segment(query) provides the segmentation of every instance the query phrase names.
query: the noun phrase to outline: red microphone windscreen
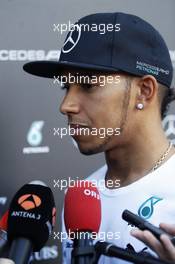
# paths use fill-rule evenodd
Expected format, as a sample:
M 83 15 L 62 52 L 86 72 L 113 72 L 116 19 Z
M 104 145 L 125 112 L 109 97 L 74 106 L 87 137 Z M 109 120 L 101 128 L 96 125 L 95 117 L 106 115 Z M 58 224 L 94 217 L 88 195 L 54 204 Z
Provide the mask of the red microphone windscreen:
M 7 224 L 9 211 L 6 211 L 0 220 L 0 230 L 8 231 L 7 230 Z
M 100 196 L 98 190 L 91 182 L 87 181 L 77 181 L 74 187 L 69 187 L 65 196 L 64 211 L 64 219 L 67 232 L 67 233 L 71 232 L 86 231 L 97 233 L 98 233 L 100 227 L 101 219 L 101 205 Z

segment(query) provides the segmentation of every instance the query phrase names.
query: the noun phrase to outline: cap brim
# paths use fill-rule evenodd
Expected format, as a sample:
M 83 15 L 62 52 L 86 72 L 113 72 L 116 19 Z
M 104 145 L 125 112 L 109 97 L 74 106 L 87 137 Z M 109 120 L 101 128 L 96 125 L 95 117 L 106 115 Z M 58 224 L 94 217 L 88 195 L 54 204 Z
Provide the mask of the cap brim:
M 54 76 L 59 76 L 64 70 L 69 69 L 84 69 L 96 71 L 109 72 L 114 72 L 112 73 L 119 71 L 119 69 L 116 69 L 112 67 L 108 67 L 97 65 L 88 64 L 72 62 L 64 61 L 33 61 L 35 62 L 30 62 L 25 64 L 23 67 L 24 71 L 25 71 L 30 74 L 42 77 L 50 78 L 54 78 Z

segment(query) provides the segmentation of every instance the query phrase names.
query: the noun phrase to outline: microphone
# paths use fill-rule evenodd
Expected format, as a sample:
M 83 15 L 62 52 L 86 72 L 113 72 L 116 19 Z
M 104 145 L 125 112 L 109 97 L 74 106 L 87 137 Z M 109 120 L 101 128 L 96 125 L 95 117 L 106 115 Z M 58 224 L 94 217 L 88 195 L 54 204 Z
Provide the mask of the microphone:
M 135 214 L 128 210 L 124 210 L 122 214 L 122 218 L 129 223 L 137 227 L 142 230 L 149 230 L 159 241 L 162 234 L 167 234 L 169 237 L 174 246 L 175 246 L 175 237 L 172 236 L 166 233 L 164 230 L 153 225 L 146 220 Z
M 87 264 L 91 263 L 96 256 L 94 247 L 93 246 L 93 234 L 97 234 L 99 230 L 101 221 L 101 205 L 100 196 L 98 191 L 96 187 L 94 187 L 92 183 L 87 181 L 77 181 L 75 187 L 69 187 L 65 196 L 64 209 L 64 218 L 66 230 L 70 237 L 70 239 L 74 239 L 72 254 L 72 259 L 71 264 Z
M 106 256 L 118 258 L 124 260 L 137 264 L 172 264 L 172 262 L 168 261 L 164 261 L 154 257 L 151 255 L 150 254 L 146 255 L 145 254 L 144 252 L 137 253 L 130 250 L 121 248 L 116 246 L 112 244 L 111 243 L 98 241 L 95 246 L 96 251 L 99 252 L 100 256 L 102 254 Z
M 49 187 L 38 184 L 34 183 L 26 184 L 16 193 L 10 204 L 8 220 L 7 233 L 8 240 L 11 244 L 11 250 L 10 248 L 9 258 L 13 260 L 17 264 L 27 264 L 29 259 L 32 252 L 39 251 L 44 245 L 47 241 L 55 223 L 55 218 L 56 212 L 54 198 L 51 190 Z

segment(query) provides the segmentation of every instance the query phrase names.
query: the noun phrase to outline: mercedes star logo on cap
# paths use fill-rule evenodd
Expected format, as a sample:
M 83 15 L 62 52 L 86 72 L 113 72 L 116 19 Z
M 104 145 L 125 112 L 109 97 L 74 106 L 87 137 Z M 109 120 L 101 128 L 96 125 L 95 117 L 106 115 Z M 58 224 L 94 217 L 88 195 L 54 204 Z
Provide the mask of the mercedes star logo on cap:
M 62 51 L 63 53 L 67 53 L 71 51 L 78 43 L 81 35 L 81 27 L 78 25 L 74 25 L 69 33 L 69 34 L 63 46 Z M 75 30 L 72 30 L 73 29 Z

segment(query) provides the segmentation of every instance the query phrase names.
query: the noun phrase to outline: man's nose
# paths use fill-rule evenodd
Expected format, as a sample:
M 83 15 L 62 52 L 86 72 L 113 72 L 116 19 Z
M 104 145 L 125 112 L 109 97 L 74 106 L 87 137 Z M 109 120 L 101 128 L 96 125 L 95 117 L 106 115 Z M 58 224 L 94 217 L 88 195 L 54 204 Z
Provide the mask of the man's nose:
M 76 114 L 79 113 L 80 109 L 80 106 L 78 93 L 79 89 L 77 85 L 71 85 L 68 90 L 67 93 L 64 98 L 60 106 L 60 112 L 63 114 L 68 114 L 72 113 Z

